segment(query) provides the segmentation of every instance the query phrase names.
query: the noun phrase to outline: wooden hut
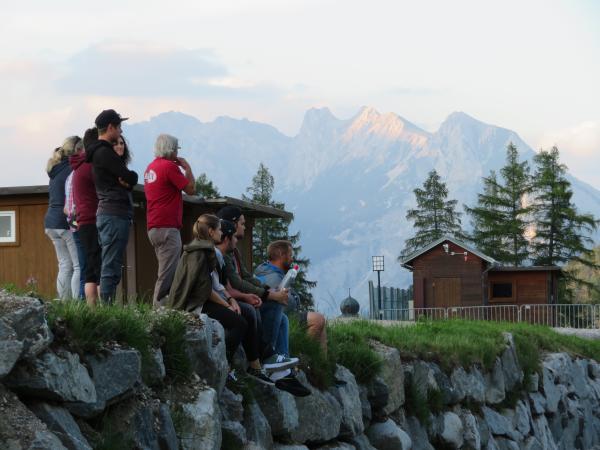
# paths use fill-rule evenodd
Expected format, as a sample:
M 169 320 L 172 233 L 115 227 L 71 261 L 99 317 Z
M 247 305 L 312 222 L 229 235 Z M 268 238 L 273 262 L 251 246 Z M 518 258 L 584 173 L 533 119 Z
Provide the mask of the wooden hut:
M 561 272 L 560 267 L 551 266 L 510 267 L 501 265 L 492 258 L 472 247 L 450 236 L 445 236 L 407 257 L 401 262 L 402 266 L 413 272 L 414 308 L 425 308 L 500 305 L 551 304 L 556 303 L 558 285 L 557 280 Z
M 0 285 L 12 283 L 21 288 L 26 288 L 28 280 L 36 285 L 39 293 L 47 297 L 56 296 L 56 277 L 58 268 L 54 249 L 51 242 L 44 233 L 44 218 L 48 205 L 48 185 L 38 186 L 8 187 L 0 188 Z M 156 278 L 157 262 L 153 248 L 148 239 L 146 229 L 146 201 L 142 184 L 133 189 L 134 217 L 125 258 L 123 280 L 119 290 L 128 297 L 151 298 Z M 246 218 L 246 238 L 239 244 L 245 262 L 251 270 L 252 258 L 252 246 L 251 241 L 252 231 L 255 221 L 262 218 L 275 218 L 292 219 L 292 214 L 282 210 L 229 197 L 214 199 L 203 199 L 196 196 L 184 196 L 182 242 L 190 242 L 192 225 L 199 215 L 206 213 L 215 213 L 224 206 L 233 205 L 241 208 Z

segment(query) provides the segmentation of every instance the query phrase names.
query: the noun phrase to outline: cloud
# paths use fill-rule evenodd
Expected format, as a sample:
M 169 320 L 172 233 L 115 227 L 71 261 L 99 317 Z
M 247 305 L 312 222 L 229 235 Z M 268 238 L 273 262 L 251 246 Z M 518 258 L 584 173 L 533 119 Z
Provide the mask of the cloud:
M 188 49 L 167 47 L 135 42 L 107 42 L 89 47 L 73 56 L 66 62 L 63 75 L 56 82 L 57 89 L 64 94 L 121 97 L 169 97 L 250 98 L 272 97 L 278 94 L 278 89 L 274 86 L 264 83 L 256 83 L 236 78 L 211 51 L 202 49 Z

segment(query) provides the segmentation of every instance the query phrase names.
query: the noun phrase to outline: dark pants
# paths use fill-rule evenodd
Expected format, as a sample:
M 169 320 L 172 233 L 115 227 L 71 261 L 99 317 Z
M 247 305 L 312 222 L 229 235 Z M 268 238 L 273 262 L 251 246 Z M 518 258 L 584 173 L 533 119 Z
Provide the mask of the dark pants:
M 202 312 L 210 317 L 220 322 L 226 331 L 225 336 L 227 356 L 229 361 L 232 361 L 232 357 L 240 343 L 242 344 L 248 361 L 252 361 L 259 358 L 259 340 L 258 325 L 256 313 L 252 307 L 248 308 L 249 305 L 240 304 L 242 314 L 237 314 L 224 306 L 208 301 L 203 305 Z
M 80 235 L 79 231 L 74 231 L 73 236 L 77 249 L 80 271 L 80 280 L 79 299 L 85 299 L 85 292 L 84 288 L 85 284 L 86 259 L 86 254 L 80 239 Z
M 102 260 L 100 284 L 100 296 L 103 301 L 110 304 L 114 301 L 116 294 L 116 289 L 122 278 L 122 272 L 124 252 L 127 245 L 131 220 L 125 217 L 106 215 L 97 215 L 97 222 L 98 233 L 102 250 Z
M 85 283 L 92 283 L 99 284 L 101 273 L 101 247 L 99 241 L 97 226 L 94 222 L 93 224 L 80 224 L 78 232 L 82 247 L 86 257 L 85 272 L 82 271 L 83 277 Z

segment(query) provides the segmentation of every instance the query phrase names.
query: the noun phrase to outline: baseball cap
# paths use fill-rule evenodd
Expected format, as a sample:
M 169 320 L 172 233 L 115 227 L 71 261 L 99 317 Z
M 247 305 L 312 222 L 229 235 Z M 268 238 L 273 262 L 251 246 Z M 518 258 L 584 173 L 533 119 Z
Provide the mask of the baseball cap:
M 217 212 L 217 216 L 220 218 L 234 223 L 238 221 L 242 214 L 242 210 L 238 207 L 229 205 L 222 208 Z
M 117 125 L 129 118 L 123 118 L 113 109 L 107 109 L 109 110 L 104 110 L 96 117 L 95 121 L 95 125 L 100 129 L 107 128 L 109 124 Z
M 221 222 L 221 226 L 222 238 L 231 237 L 235 234 L 236 228 L 235 224 L 231 221 L 222 219 Z

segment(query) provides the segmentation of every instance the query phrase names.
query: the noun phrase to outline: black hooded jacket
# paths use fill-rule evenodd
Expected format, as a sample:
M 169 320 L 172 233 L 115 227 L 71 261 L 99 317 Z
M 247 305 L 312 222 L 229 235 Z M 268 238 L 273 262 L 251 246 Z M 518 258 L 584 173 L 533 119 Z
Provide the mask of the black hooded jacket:
M 89 145 L 86 151 L 86 161 L 92 162 L 96 190 L 99 202 L 98 205 L 97 215 L 111 215 L 123 217 L 132 218 L 132 204 L 130 191 L 137 184 L 138 178 L 137 173 L 128 169 L 123 159 L 116 154 L 110 142 L 103 140 L 98 140 Z M 119 181 L 120 178 L 129 185 L 129 189 L 125 188 Z

